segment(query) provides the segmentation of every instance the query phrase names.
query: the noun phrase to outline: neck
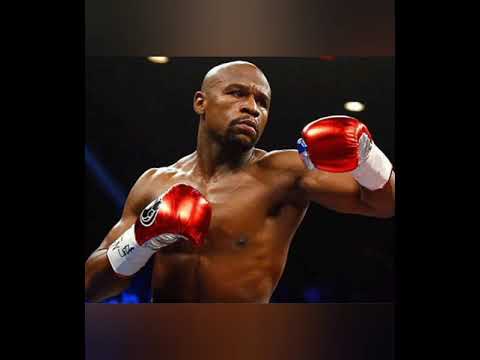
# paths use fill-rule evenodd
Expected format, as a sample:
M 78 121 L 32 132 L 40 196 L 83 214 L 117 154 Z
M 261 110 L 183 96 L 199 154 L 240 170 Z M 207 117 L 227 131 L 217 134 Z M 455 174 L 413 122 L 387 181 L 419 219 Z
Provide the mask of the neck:
M 198 169 L 203 178 L 208 179 L 217 175 L 233 172 L 240 169 L 250 162 L 254 152 L 254 148 L 253 147 L 247 150 L 233 146 L 229 147 L 222 144 L 217 140 L 211 138 L 201 126 L 200 126 L 197 137 L 197 145 L 196 150 Z

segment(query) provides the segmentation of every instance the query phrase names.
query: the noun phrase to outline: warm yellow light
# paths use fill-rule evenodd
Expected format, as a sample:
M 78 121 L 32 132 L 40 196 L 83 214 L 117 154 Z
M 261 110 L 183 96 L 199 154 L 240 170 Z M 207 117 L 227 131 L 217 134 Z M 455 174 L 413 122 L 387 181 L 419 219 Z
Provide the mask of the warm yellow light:
M 353 112 L 359 112 L 364 110 L 365 106 L 360 102 L 352 101 L 350 102 L 346 102 L 344 106 L 345 106 L 345 110 L 346 109 Z
M 167 63 L 169 60 L 169 58 L 165 56 L 149 56 L 147 59 L 152 62 L 154 63 L 163 64 Z

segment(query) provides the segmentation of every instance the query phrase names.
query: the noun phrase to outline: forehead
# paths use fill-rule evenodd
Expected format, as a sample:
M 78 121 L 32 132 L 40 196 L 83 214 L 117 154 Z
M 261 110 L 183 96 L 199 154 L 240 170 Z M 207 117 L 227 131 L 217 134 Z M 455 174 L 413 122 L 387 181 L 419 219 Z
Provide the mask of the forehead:
M 253 86 L 269 95 L 270 95 L 270 86 L 264 74 L 257 68 L 251 65 L 245 65 L 234 65 L 216 70 L 211 75 L 211 86 L 223 88 L 231 84 L 239 84 L 247 86 Z

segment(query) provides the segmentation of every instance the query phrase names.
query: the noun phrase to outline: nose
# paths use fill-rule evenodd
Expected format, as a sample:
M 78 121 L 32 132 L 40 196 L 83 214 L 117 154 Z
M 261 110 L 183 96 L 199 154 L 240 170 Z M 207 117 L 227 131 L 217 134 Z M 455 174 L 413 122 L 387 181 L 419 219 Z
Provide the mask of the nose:
M 251 95 L 247 97 L 246 97 L 245 101 L 242 105 L 241 110 L 241 112 L 246 113 L 256 118 L 260 115 L 255 98 Z

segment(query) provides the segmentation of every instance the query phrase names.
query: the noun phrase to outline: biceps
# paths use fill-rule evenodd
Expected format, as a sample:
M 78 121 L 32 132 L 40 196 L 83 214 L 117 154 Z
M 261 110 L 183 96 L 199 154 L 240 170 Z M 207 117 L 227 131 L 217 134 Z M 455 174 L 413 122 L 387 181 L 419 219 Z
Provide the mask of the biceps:
M 328 173 L 314 170 L 309 172 L 300 180 L 299 185 L 309 200 L 332 210 L 342 213 L 373 215 L 372 209 L 367 205 L 361 201 L 361 190 L 359 185 L 353 178 L 350 173 Z
M 369 216 L 376 216 L 374 209 L 373 209 L 365 203 L 361 202 L 360 198 L 353 197 L 346 194 L 333 193 L 327 193 L 323 194 L 317 194 L 315 198 L 312 201 L 331 210 L 341 213 L 350 214 L 355 214 Z

